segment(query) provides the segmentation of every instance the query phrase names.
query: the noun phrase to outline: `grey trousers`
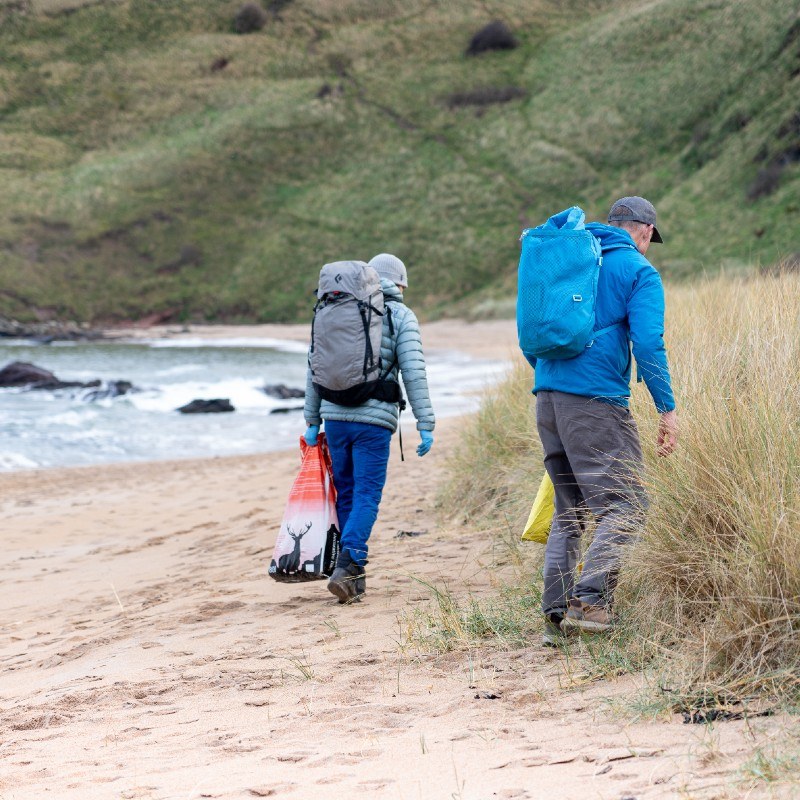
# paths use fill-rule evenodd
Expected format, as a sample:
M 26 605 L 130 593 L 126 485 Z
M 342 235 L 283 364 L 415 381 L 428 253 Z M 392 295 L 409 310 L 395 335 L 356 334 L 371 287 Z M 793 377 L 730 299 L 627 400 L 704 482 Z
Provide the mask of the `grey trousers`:
M 543 605 L 544 614 L 564 616 L 570 596 L 590 604 L 607 606 L 611 604 L 623 548 L 643 526 L 647 501 L 642 482 L 642 454 L 637 427 L 628 409 L 601 401 L 554 391 L 539 391 L 536 404 L 537 426 L 544 452 L 544 464 L 555 488 L 555 514 L 545 551 Z M 583 558 L 583 568 L 579 576 L 575 575 L 583 530 L 593 517 L 596 525 L 591 543 Z

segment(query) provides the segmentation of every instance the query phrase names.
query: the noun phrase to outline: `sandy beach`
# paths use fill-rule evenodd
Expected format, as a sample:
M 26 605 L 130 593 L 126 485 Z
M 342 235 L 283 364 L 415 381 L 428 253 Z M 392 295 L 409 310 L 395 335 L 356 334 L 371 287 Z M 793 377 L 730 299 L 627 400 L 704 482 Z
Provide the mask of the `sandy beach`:
M 408 445 L 404 463 L 394 442 L 385 500 L 372 538 L 367 597 L 360 603 L 341 607 L 321 582 L 286 585 L 271 581 L 266 572 L 287 495 L 299 463 L 299 451 L 240 457 L 0 474 L 3 543 L 0 559 L 0 798 L 301 798 L 353 796 L 405 800 L 520 798 L 725 798 L 778 796 L 748 789 L 742 767 L 757 747 L 767 747 L 788 723 L 780 717 L 685 726 L 679 716 L 637 720 L 629 711 L 638 678 L 588 682 L 581 665 L 539 644 L 505 653 L 490 649 L 443 655 L 419 653 L 406 639 L 408 617 L 430 600 L 426 583 L 445 582 L 457 594 L 486 592 L 497 578 L 486 533 L 448 526 L 437 516 L 433 502 L 461 422 L 452 418 L 437 427 L 435 447 L 421 460 Z M 424 326 L 425 347 L 461 348 L 473 354 L 505 358 L 513 348 L 513 322 L 464 324 L 451 321 Z M 246 334 L 302 339 L 301 326 L 259 326 Z

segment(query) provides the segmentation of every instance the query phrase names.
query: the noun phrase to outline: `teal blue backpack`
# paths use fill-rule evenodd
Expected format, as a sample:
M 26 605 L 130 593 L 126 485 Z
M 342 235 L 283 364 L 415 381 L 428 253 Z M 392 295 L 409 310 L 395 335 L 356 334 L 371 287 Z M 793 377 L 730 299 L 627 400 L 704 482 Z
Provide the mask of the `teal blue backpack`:
M 521 253 L 518 271 L 517 324 L 520 349 L 528 358 L 567 359 L 580 354 L 597 337 L 619 326 L 613 325 L 595 332 L 595 304 L 599 273 L 602 263 L 600 241 L 585 228 L 585 213 L 578 207 L 572 207 L 552 217 L 543 225 L 523 231 L 521 238 Z

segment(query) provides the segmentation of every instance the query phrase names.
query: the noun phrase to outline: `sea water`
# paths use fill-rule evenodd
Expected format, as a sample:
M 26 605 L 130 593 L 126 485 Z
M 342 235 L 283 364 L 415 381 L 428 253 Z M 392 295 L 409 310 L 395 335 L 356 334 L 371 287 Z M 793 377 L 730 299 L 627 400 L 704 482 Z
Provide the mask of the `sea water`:
M 279 384 L 301 389 L 305 387 L 306 347 L 300 343 L 280 340 L 246 339 L 167 339 L 129 343 L 55 343 L 44 345 L 23 341 L 0 342 L 0 368 L 13 361 L 25 361 L 52 371 L 60 381 L 129 381 L 136 389 L 124 395 L 97 399 L 93 390 L 73 389 L 47 391 L 12 388 L 0 389 L 0 471 L 121 462 L 261 453 L 296 446 L 305 427 L 301 399 L 279 400 L 264 393 L 264 386 Z M 470 359 L 459 352 L 434 351 L 427 354 L 429 385 L 437 417 L 465 413 L 477 407 L 480 391 L 507 368 L 503 362 Z M 235 408 L 235 413 L 181 414 L 176 409 L 196 399 L 223 399 L 228 399 Z M 416 447 L 411 410 L 402 414 L 405 434 Z

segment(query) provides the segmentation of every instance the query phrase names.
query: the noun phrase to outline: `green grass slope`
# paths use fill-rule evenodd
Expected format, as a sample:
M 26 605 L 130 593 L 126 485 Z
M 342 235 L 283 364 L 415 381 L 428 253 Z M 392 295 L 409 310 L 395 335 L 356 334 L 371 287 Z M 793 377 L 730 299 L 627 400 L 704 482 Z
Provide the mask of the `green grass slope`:
M 275 321 L 307 318 L 319 268 L 325 261 L 395 252 L 410 266 L 412 303 L 429 313 L 446 313 L 513 290 L 519 230 L 569 205 L 580 204 L 596 220 L 620 194 L 641 193 L 656 202 L 666 243 L 651 254 L 666 276 L 775 262 L 800 250 L 800 3 L 796 0 L 507 0 L 503 2 L 450 0 L 281 0 L 261 31 L 237 36 L 231 24 L 240 4 L 210 0 L 0 0 L 0 313 L 26 319 L 54 317 L 94 321 L 134 319 L 157 313 L 172 319 Z M 520 47 L 467 58 L 464 51 L 474 32 L 495 17 L 507 22 Z M 477 106 L 476 92 L 507 100 Z

